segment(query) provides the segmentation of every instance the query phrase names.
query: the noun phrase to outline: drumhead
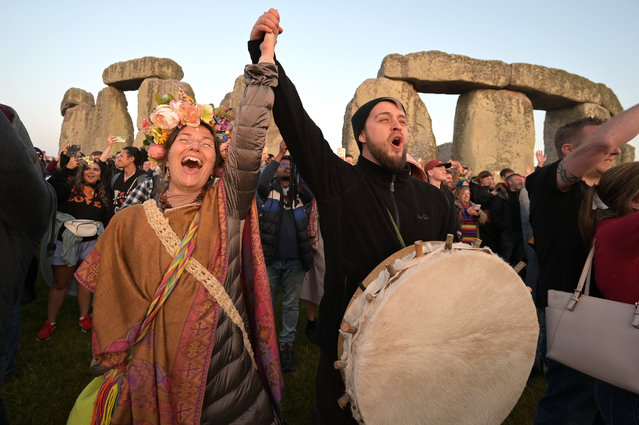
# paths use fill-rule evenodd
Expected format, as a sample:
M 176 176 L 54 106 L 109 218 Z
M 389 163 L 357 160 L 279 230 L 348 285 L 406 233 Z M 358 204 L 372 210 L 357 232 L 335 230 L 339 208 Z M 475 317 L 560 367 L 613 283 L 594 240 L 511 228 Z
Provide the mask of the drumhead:
M 522 392 L 533 364 L 537 343 L 538 323 L 535 309 L 529 292 L 517 274 L 502 259 L 486 250 L 470 249 L 437 250 L 421 258 L 415 258 L 413 247 L 407 247 L 382 263 L 363 296 L 355 297 L 343 318 L 356 333 L 343 332 L 345 352 L 340 356 L 345 365 L 343 373 L 354 416 L 367 425 L 396 423 L 409 424 L 499 424 L 506 418 Z M 387 263 L 394 264 L 397 275 L 388 281 Z

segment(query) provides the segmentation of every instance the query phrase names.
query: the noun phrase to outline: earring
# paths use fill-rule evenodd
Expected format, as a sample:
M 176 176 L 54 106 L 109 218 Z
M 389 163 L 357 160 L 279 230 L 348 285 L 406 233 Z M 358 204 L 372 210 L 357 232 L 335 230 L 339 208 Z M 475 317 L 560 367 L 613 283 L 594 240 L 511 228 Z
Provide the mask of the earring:
M 164 180 L 168 182 L 170 178 L 170 174 L 169 169 L 170 168 L 166 167 L 164 176 Z

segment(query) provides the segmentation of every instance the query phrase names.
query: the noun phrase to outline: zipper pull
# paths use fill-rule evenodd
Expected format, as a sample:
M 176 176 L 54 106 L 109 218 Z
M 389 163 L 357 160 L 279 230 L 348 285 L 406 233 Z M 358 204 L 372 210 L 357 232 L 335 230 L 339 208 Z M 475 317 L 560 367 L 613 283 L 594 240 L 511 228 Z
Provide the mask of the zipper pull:
M 390 187 L 390 191 L 394 193 L 394 184 L 395 182 L 396 174 L 394 174 L 393 173 Z

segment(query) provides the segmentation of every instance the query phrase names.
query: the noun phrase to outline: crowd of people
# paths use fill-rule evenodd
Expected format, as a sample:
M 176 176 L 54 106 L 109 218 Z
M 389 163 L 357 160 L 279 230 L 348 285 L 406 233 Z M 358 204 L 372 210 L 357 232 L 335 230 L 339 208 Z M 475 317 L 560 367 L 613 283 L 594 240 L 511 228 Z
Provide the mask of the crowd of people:
M 596 285 L 603 297 L 626 303 L 639 302 L 639 169 L 636 162 L 610 168 L 620 146 L 639 134 L 639 107 L 635 106 L 606 122 L 587 118 L 566 124 L 556 132 L 557 161 L 549 165 L 543 152 L 536 152 L 536 169 L 475 172 L 457 160 L 419 162 L 407 154 L 409 125 L 404 105 L 392 97 L 374 98 L 356 110 L 351 121 L 360 156 L 337 157 L 305 110 L 293 83 L 273 54 L 280 29 L 278 11 L 271 9 L 259 18 L 252 29 L 248 47 L 252 63 L 245 68 L 246 89 L 237 112 L 198 103 L 182 93 L 165 96 L 143 126 L 150 148 L 127 147 L 112 153 L 117 138 L 110 136 L 103 150 L 85 155 L 77 145 L 65 145 L 57 157 L 46 162 L 45 154 L 33 146 L 15 111 L 2 104 L 0 153 L 7 159 L 0 169 L 0 260 L 9 284 L 2 286 L 3 317 L 0 335 L 0 363 L 11 374 L 17 345 L 21 292 L 27 281 L 39 245 L 41 272 L 50 282 L 46 319 L 35 337 L 42 342 L 54 336 L 57 316 L 75 277 L 77 288 L 79 330 L 93 333 L 93 369 L 99 382 L 91 423 L 110 417 L 113 423 L 283 423 L 281 409 L 283 373 L 296 369 L 294 351 L 300 299 L 307 301 L 306 335 L 320 348 L 315 403 L 311 414 L 313 424 L 356 424 L 351 413 L 337 402 L 344 392 L 344 382 L 336 369 L 338 330 L 349 300 L 366 275 L 385 258 L 414 241 L 442 241 L 451 233 L 458 242 L 487 246 L 518 272 L 530 289 L 540 313 L 540 349 L 548 388 L 537 409 L 535 424 L 629 423 L 639 420 L 639 397 L 546 358 L 545 309 L 548 289 L 574 290 L 592 240 L 597 240 L 594 263 Z M 283 138 L 278 153 L 262 152 L 271 115 Z M 28 211 L 11 189 L 17 180 L 41 205 Z M 281 332 L 277 334 L 274 307 L 281 289 Z M 0 418 L 7 417 L 0 399 Z

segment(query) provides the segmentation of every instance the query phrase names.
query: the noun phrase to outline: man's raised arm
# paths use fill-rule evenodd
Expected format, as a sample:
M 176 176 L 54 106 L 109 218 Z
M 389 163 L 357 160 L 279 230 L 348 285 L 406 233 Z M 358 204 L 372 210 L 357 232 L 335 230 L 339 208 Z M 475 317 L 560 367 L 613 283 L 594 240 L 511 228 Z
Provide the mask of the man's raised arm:
M 281 64 L 276 60 L 278 71 L 278 86 L 274 88 L 275 98 L 273 113 L 274 119 L 280 132 L 306 181 L 316 195 L 320 196 L 323 191 L 332 191 L 336 186 L 336 175 L 331 168 L 348 165 L 339 159 L 334 153 L 319 128 L 307 114 L 294 84 L 288 78 Z M 279 24 L 279 14 L 276 9 L 271 9 L 258 18 L 251 32 L 248 45 L 252 61 L 256 64 L 261 54 L 260 45 L 265 34 L 279 34 L 283 31 Z
M 609 155 L 614 155 L 621 146 L 634 138 L 639 132 L 639 105 L 636 105 L 597 127 L 592 134 L 569 155 L 564 158 L 557 169 L 557 186 L 559 190 L 566 191 L 576 182 L 585 176 Z

